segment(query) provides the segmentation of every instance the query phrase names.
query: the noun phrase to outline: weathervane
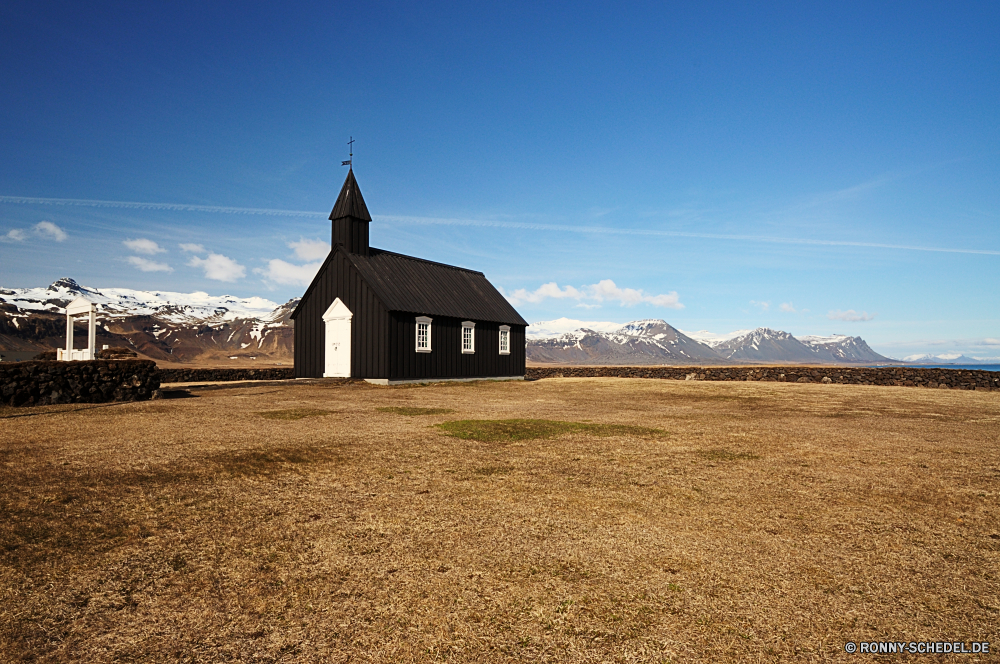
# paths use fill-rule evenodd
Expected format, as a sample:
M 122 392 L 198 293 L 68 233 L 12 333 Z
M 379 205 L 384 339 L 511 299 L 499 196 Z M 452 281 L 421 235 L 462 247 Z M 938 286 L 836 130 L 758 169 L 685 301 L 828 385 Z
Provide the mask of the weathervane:
M 349 160 L 342 161 L 342 165 L 346 165 L 352 168 L 353 152 L 353 143 L 355 142 L 352 136 L 350 138 L 349 145 L 350 151 L 349 156 Z

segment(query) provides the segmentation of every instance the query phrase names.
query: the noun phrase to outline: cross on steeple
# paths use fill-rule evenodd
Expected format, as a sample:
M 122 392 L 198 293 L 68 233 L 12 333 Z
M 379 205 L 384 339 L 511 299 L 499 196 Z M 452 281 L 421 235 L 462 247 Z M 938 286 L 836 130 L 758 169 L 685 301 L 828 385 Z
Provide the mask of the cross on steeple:
M 355 141 L 351 135 L 348 145 L 350 151 L 349 156 L 349 160 L 342 161 L 342 165 L 347 165 L 352 168 L 353 154 L 353 144 Z

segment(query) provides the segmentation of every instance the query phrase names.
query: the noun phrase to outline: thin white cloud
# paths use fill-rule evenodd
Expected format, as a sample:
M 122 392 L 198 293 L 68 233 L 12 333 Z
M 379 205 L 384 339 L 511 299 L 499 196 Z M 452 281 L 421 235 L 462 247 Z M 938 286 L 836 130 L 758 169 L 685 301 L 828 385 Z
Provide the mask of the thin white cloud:
M 187 264 L 193 267 L 199 267 L 204 269 L 204 274 L 206 278 L 225 282 L 233 282 L 245 276 L 246 272 L 245 267 L 241 265 L 234 260 L 221 254 L 209 253 L 208 258 L 201 258 L 194 255 Z
M 331 248 L 330 244 L 320 239 L 310 239 L 300 238 L 299 242 L 291 242 L 287 245 L 292 248 L 298 258 L 305 261 L 320 261 L 326 258 L 329 253 Z
M 518 289 L 509 295 L 505 295 L 509 301 L 516 305 L 523 302 L 532 303 L 538 303 L 546 299 L 562 299 L 566 298 L 577 299 L 581 299 L 585 296 L 582 292 L 571 286 L 566 286 L 563 290 L 554 282 L 544 284 L 534 291 L 528 291 L 525 289 Z
M 753 306 L 759 307 L 763 311 L 768 311 L 770 306 L 770 301 L 759 301 L 751 300 L 750 303 Z
M 792 313 L 796 313 L 797 311 L 792 303 L 782 303 L 779 308 L 782 312 Z
M 34 226 L 34 229 L 37 234 L 59 242 L 63 241 L 68 237 L 65 231 L 55 224 L 49 221 L 42 221 Z
M 131 265 L 144 272 L 172 272 L 174 269 L 167 264 L 158 262 L 145 258 L 137 256 L 129 256 L 127 260 Z
M 424 217 L 392 215 L 375 215 L 374 220 L 381 223 L 403 223 L 493 227 L 512 229 L 558 231 L 582 233 L 613 234 L 670 237 L 684 237 L 749 242 L 825 246 L 838 246 L 931 252 L 1000 256 L 1000 250 L 919 246 L 899 244 L 764 236 L 701 233 L 677 231 L 562 225 L 486 220 Z M 65 199 L 10 196 L 0 196 L 0 203 L 31 205 L 76 206 L 206 212 L 229 214 L 298 217 L 326 217 L 329 212 L 271 209 L 245 208 L 164 203 L 78 199 Z M 872 186 L 867 183 L 845 191 Z
M 604 279 L 595 284 L 584 286 L 578 289 L 572 286 L 559 287 L 555 282 L 544 284 L 534 291 L 518 289 L 505 296 L 514 305 L 525 303 L 538 303 L 547 299 L 574 299 L 580 301 L 589 300 L 593 302 L 616 302 L 623 306 L 632 306 L 636 304 L 645 303 L 668 308 L 680 309 L 685 307 L 679 301 L 679 296 L 675 291 L 665 294 L 653 295 L 645 293 L 642 289 L 620 288 L 611 279 Z
M 267 268 L 255 268 L 254 273 L 261 275 L 268 281 L 284 285 L 308 286 L 321 266 L 323 261 L 318 261 L 301 265 L 295 265 L 279 259 L 272 259 L 268 261 Z
M 206 252 L 206 251 L 203 245 L 190 243 L 183 243 L 178 245 L 181 249 L 181 250 L 188 253 L 192 253 L 201 254 Z
M 12 229 L 2 236 L 0 238 L 5 241 L 21 242 L 27 239 L 27 235 L 24 230 L 20 229 Z
M 167 252 L 154 241 L 143 238 L 137 239 L 128 239 L 122 242 L 125 246 L 134 252 L 149 255 Z
M 869 314 L 866 312 L 857 312 L 852 309 L 845 311 L 835 310 L 828 313 L 827 317 L 832 320 L 837 320 L 851 322 L 865 322 L 873 320 L 877 315 L 877 313 Z
M 286 243 L 300 261 L 309 261 L 303 264 L 294 264 L 281 259 L 268 259 L 266 268 L 254 268 L 254 273 L 262 275 L 269 286 L 275 283 L 285 285 L 307 286 L 312 280 L 328 255 L 331 249 L 330 244 L 320 239 L 308 239 L 300 237 L 299 241 Z

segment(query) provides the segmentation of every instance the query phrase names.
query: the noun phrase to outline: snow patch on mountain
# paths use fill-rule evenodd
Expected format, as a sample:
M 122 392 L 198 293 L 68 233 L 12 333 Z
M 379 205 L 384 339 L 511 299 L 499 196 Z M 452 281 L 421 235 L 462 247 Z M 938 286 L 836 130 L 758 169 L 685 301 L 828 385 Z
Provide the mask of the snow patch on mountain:
M 813 346 L 817 346 L 835 343 L 842 343 L 851 338 L 846 335 L 833 334 L 828 336 L 808 335 L 797 337 L 797 339 L 807 345 Z
M 176 323 L 207 322 L 222 322 L 244 319 L 270 320 L 279 307 L 277 303 L 260 297 L 240 298 L 228 295 L 213 296 L 203 292 L 183 293 L 164 291 L 144 291 L 122 288 L 97 288 L 79 285 L 74 279 L 63 278 L 44 288 L 30 288 L 0 289 L 0 300 L 14 305 L 22 310 L 45 311 L 53 313 L 64 313 L 66 304 L 81 296 L 97 305 L 99 316 L 113 318 L 148 315 Z
M 685 335 L 699 342 L 714 348 L 720 344 L 731 339 L 746 335 L 752 331 L 748 329 L 743 329 L 724 334 L 715 333 L 705 330 L 693 331 L 678 330 Z
M 613 332 L 623 327 L 623 323 L 582 321 L 564 317 L 555 320 L 538 322 L 530 324 L 526 331 L 527 339 L 532 340 L 559 339 L 566 335 L 575 339 L 582 338 L 583 334 L 580 334 L 582 330 L 592 330 L 598 332 Z

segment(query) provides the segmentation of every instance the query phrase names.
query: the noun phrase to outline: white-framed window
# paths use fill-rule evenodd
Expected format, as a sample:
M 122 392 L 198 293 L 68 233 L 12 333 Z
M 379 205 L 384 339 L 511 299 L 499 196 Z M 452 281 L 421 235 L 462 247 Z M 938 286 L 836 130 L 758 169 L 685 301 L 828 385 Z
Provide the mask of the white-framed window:
M 510 326 L 502 325 L 499 330 L 499 354 L 504 355 L 510 355 Z
M 416 352 L 423 352 L 427 353 L 431 352 L 432 330 L 432 318 L 422 316 L 416 318 Z
M 466 321 L 462 323 L 462 354 L 471 354 L 475 352 L 475 335 L 474 333 L 475 323 L 470 321 Z

